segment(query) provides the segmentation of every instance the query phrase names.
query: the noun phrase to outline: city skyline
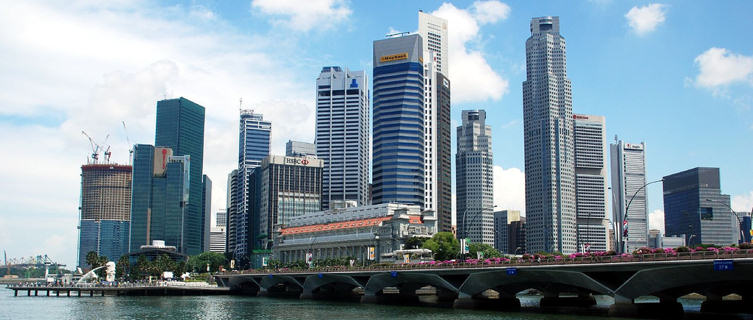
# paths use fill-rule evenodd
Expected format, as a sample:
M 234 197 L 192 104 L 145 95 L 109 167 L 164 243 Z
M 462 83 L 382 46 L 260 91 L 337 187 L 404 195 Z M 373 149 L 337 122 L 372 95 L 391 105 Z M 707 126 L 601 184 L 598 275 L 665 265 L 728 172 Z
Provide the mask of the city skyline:
M 279 154 L 288 139 L 306 139 L 312 133 L 314 104 L 309 81 L 323 65 L 346 65 L 369 70 L 371 41 L 379 39 L 392 28 L 415 32 L 415 14 L 422 4 L 392 4 L 390 10 L 370 10 L 371 4 L 336 4 L 329 6 L 337 14 L 330 24 L 354 26 L 338 37 L 359 37 L 357 47 L 340 55 L 323 55 L 324 50 L 292 41 L 268 45 L 274 49 L 303 47 L 290 58 L 309 57 L 280 70 L 280 74 L 260 87 L 254 74 L 238 77 L 233 66 L 246 64 L 265 72 L 278 66 L 263 49 L 233 40 L 265 36 L 267 32 L 282 30 L 299 38 L 308 33 L 321 46 L 327 34 L 301 29 L 316 17 L 307 15 L 299 27 L 286 25 L 287 16 L 258 4 L 237 5 L 245 16 L 263 17 L 251 23 L 227 7 L 180 5 L 160 13 L 159 5 L 133 5 L 147 23 L 137 30 L 120 30 L 122 20 L 77 19 L 87 15 L 85 8 L 75 6 L 56 11 L 55 5 L 33 3 L 13 5 L 19 15 L 5 19 L 10 28 L 24 26 L 20 18 L 32 13 L 48 17 L 46 27 L 27 29 L 33 36 L 24 41 L 4 33 L 0 39 L 6 60 L 27 67 L 36 60 L 23 60 L 24 47 L 35 48 L 41 56 L 58 52 L 61 64 L 78 66 L 80 60 L 95 61 L 78 73 L 74 82 L 62 67 L 42 72 L 16 72 L 10 65 L 2 67 L 2 74 L 23 76 L 40 93 L 27 95 L 6 76 L 2 80 L 13 94 L 5 97 L 0 129 L 7 138 L 3 148 L 32 155 L 26 143 L 52 136 L 47 143 L 29 144 L 55 154 L 53 162 L 45 157 L 34 157 L 32 165 L 54 169 L 54 174 L 35 172 L 25 181 L 6 170 L 1 176 L 8 181 L 2 201 L 10 211 L 0 216 L 4 226 L 17 225 L 32 216 L 37 221 L 30 231 L 46 235 L 44 240 L 29 241 L 15 230 L 1 230 L 8 235 L 0 239 L 15 256 L 46 252 L 72 262 L 75 249 L 62 249 L 60 243 L 76 232 L 77 169 L 88 152 L 88 145 L 78 133 L 83 127 L 97 138 L 111 132 L 115 159 L 122 164 L 128 163 L 127 145 L 118 123 L 127 121 L 132 143 L 149 143 L 154 121 L 154 101 L 184 95 L 207 107 L 207 146 L 204 172 L 221 181 L 233 163 L 233 130 L 224 130 L 237 122 L 236 101 L 242 96 L 280 128 L 273 137 L 272 153 Z M 606 115 L 608 137 L 618 134 L 627 141 L 645 141 L 652 146 L 646 153 L 648 181 L 687 168 L 702 166 L 720 167 L 725 192 L 731 194 L 733 208 L 749 211 L 751 204 L 740 197 L 751 197 L 751 176 L 744 159 L 750 159 L 751 111 L 745 106 L 751 73 L 744 70 L 753 52 L 738 36 L 750 24 L 740 19 L 710 20 L 703 31 L 689 23 L 694 13 L 710 9 L 676 3 L 660 7 L 660 21 L 653 29 L 637 22 L 635 30 L 627 16 L 634 4 L 583 2 L 570 9 L 556 3 L 548 7 L 501 6 L 503 13 L 479 15 L 472 3 L 422 5 L 425 11 L 447 14 L 451 27 L 458 16 L 469 19 L 478 29 L 459 35 L 450 29 L 450 61 L 460 61 L 453 54 L 479 57 L 491 70 L 491 83 L 507 82 L 496 96 L 488 91 L 469 91 L 467 79 L 450 71 L 453 89 L 452 122 L 457 125 L 459 110 L 470 107 L 487 108 L 495 136 L 495 172 L 505 177 L 519 177 L 522 169 L 522 138 L 519 91 L 522 44 L 531 17 L 556 14 L 567 23 L 569 76 L 576 85 L 573 100 L 578 113 Z M 190 44 L 185 30 L 203 29 L 179 20 L 165 31 L 179 39 L 162 45 L 192 49 L 190 53 L 177 53 L 175 49 L 149 55 L 140 48 L 160 42 L 144 34 L 158 22 L 183 13 L 190 15 L 222 41 L 209 42 L 210 49 L 238 46 L 234 53 L 247 51 L 242 60 L 266 62 L 260 65 L 236 60 L 206 59 L 205 50 Z M 77 40 L 85 29 L 96 30 L 115 39 L 135 39 L 129 58 L 104 48 L 86 52 L 58 45 L 59 41 L 46 41 L 50 35 L 61 35 L 49 29 L 50 24 L 72 27 L 69 43 L 85 44 Z M 495 189 L 501 209 L 520 209 L 504 195 L 514 198 L 522 180 L 515 185 Z M 648 190 L 650 213 L 662 208 L 661 189 L 654 185 Z M 724 3 L 713 7 L 735 16 L 751 5 L 746 3 Z M 95 6 L 93 12 L 106 10 L 127 21 L 128 9 L 114 5 L 103 8 Z M 583 38 L 590 36 L 606 36 L 610 49 L 598 47 Z M 220 92 L 199 87 L 209 79 L 228 85 Z M 4 162 L 12 168 L 23 164 L 22 157 L 14 155 Z M 216 186 L 213 202 L 219 206 L 224 192 Z M 662 71 L 659 75 L 642 78 L 637 76 L 654 68 Z M 280 92 L 295 91 L 290 100 L 274 99 Z M 695 40 L 691 46 L 680 44 L 690 32 Z M 732 61 L 739 61 L 737 71 L 723 68 Z M 575 18 L 577 10 L 587 10 L 582 22 Z M 674 36 L 680 35 L 672 48 L 663 45 Z M 50 203 L 36 205 L 32 199 L 43 197 Z M 609 73 L 587 70 L 613 66 Z M 706 125 L 705 136 L 692 129 Z M 385 11 L 396 17 L 381 21 Z M 637 4 L 636 9 L 650 9 L 655 7 Z M 598 23 L 597 32 L 588 23 Z M 630 93 L 614 92 L 624 87 Z M 595 92 L 608 91 L 613 97 Z M 52 86 L 36 85 L 52 81 Z M 97 112 L 81 112 L 91 107 Z M 66 94 L 52 95 L 57 89 Z M 623 60 L 630 53 L 637 57 Z M 31 41 L 31 46 L 17 45 Z M 650 57 L 657 49 L 661 54 Z

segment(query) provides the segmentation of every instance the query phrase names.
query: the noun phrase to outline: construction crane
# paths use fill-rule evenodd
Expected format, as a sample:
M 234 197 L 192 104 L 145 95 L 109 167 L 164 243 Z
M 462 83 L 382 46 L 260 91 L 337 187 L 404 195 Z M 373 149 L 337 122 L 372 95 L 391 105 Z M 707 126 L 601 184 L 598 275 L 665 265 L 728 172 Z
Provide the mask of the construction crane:
M 4 251 L 4 262 L 7 268 L 7 270 L 6 275 L 10 276 L 11 272 L 10 265 L 8 262 L 7 258 L 7 254 L 5 250 Z
M 123 119 L 122 123 L 124 130 L 128 146 L 129 150 L 129 166 L 132 162 L 133 152 L 134 152 L 133 147 L 130 142 L 126 125 L 125 121 Z
M 104 141 L 103 145 L 106 145 L 106 148 L 104 152 L 105 160 L 106 163 L 109 163 L 110 158 L 112 153 L 111 153 L 110 149 L 111 147 L 108 143 L 107 145 L 107 140 L 108 140 L 110 135 L 108 133 Z
M 100 147 L 94 140 L 94 139 L 89 136 L 83 129 L 81 132 L 85 137 L 87 137 L 90 143 L 92 150 L 91 159 L 92 157 L 93 163 L 97 163 L 99 155 L 98 155 Z

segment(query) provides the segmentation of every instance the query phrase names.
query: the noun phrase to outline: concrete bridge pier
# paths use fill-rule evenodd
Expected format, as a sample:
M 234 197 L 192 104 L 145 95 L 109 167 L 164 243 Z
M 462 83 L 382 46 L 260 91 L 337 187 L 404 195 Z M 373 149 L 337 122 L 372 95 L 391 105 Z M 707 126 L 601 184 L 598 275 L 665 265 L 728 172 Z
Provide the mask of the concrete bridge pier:
M 706 299 L 701 306 L 701 313 L 753 313 L 753 296 L 747 295 L 743 295 L 741 300 L 723 300 L 723 296 L 716 294 L 707 294 Z
M 513 295 L 509 295 L 501 293 L 498 299 L 474 298 L 466 294 L 461 293 L 453 304 L 453 308 L 462 309 L 480 309 L 504 311 L 515 312 L 519 311 L 521 306 L 519 299 Z
M 556 291 L 548 291 L 544 291 L 544 296 L 540 301 L 540 308 L 546 311 L 547 310 L 557 312 L 561 311 L 562 308 L 589 308 L 597 304 L 592 294 L 586 291 L 577 291 L 574 295 L 566 296 L 561 296 L 560 292 Z
M 674 299 L 666 297 L 660 297 L 660 301 L 657 303 L 635 303 L 633 299 L 626 298 L 621 296 L 615 296 L 615 302 L 609 309 L 608 315 L 611 317 L 623 317 L 646 318 L 676 319 L 683 318 L 684 312 L 682 305 Z

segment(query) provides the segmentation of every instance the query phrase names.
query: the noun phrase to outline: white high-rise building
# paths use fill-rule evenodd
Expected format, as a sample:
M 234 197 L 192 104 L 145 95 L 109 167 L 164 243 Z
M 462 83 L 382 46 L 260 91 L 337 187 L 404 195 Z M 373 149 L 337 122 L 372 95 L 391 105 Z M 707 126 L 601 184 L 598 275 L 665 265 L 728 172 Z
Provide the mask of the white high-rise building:
M 607 213 L 607 168 L 605 119 L 603 116 L 585 115 L 575 114 L 574 119 L 574 126 L 576 200 L 578 250 L 582 252 L 591 251 L 608 251 L 607 245 L 608 237 L 607 232 L 609 224 Z
M 358 205 L 365 205 L 369 203 L 370 133 L 369 121 L 370 117 L 369 104 L 368 79 L 364 71 L 352 71 L 336 66 L 328 66 L 323 68 L 317 80 L 317 108 L 315 145 L 317 158 L 324 160 L 322 188 L 322 210 L 329 210 L 332 202 L 343 203 L 354 200 Z
M 526 247 L 529 252 L 550 252 L 557 251 L 568 254 L 576 252 L 577 248 L 576 230 L 575 167 L 571 83 L 566 74 L 566 48 L 565 39 L 560 34 L 559 17 L 541 17 L 532 19 L 530 25 L 531 35 L 526 42 L 526 55 L 527 77 L 523 84 L 523 95 L 526 213 Z
M 631 252 L 636 249 L 648 246 L 648 215 L 646 191 L 645 162 L 645 143 L 631 144 L 616 139 L 615 143 L 610 144 L 611 176 L 613 203 L 612 201 L 613 219 L 615 226 L 615 247 L 617 252 Z
M 457 218 L 457 232 L 458 238 L 468 238 L 471 242 L 487 244 L 494 247 L 493 179 L 493 161 L 492 152 L 491 129 L 485 122 L 486 115 L 484 110 L 462 110 L 462 125 L 457 128 L 456 180 L 457 192 L 456 198 Z
M 424 89 L 424 179 L 425 183 L 424 192 L 424 209 L 437 212 L 439 231 L 450 232 L 453 224 L 452 220 L 451 143 L 450 110 L 450 82 L 448 78 L 448 59 L 447 55 L 448 35 L 447 20 L 419 11 L 419 33 L 423 39 Z
M 438 17 L 419 11 L 418 32 L 423 40 L 424 62 L 429 62 L 430 53 L 433 53 L 436 64 L 435 68 L 437 72 L 441 73 L 446 76 L 449 76 L 448 41 L 448 27 L 447 20 L 442 18 Z

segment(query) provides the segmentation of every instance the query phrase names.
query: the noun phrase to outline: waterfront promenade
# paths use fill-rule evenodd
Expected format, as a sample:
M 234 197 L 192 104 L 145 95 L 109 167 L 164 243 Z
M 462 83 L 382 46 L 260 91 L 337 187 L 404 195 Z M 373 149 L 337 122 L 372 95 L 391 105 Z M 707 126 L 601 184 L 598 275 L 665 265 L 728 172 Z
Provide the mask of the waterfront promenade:
M 87 285 L 73 286 L 50 286 L 20 283 L 22 284 L 11 284 L 7 288 L 14 291 L 14 296 L 22 295 L 31 296 L 79 297 L 86 296 L 94 297 L 95 296 L 171 296 L 194 295 L 218 295 L 230 293 L 230 288 L 205 285 L 188 285 L 181 283 L 147 284 L 124 284 L 116 286 Z

